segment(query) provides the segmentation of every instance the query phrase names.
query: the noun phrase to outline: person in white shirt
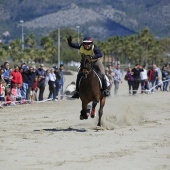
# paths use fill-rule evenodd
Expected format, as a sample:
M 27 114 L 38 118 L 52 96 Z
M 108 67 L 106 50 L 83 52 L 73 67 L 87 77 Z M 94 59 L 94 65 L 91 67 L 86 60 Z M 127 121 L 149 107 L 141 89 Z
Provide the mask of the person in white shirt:
M 122 84 L 121 75 L 120 68 L 120 64 L 117 64 L 117 65 L 113 72 L 114 74 L 114 78 L 113 76 L 114 82 L 114 94 L 117 95 L 119 87 L 120 81 Z
M 140 72 L 141 86 L 141 92 L 142 94 L 146 92 L 146 89 L 148 94 L 149 86 L 147 72 L 146 68 L 145 70 L 146 66 L 144 64 L 143 69 L 145 71 Z
M 49 76 L 49 82 L 48 80 L 49 88 L 49 92 L 50 90 L 49 94 L 48 98 L 54 97 L 53 98 L 54 102 L 56 99 L 56 91 L 55 87 L 56 87 L 55 83 L 56 79 L 56 76 L 54 72 L 54 68 L 53 67 L 50 71 Z

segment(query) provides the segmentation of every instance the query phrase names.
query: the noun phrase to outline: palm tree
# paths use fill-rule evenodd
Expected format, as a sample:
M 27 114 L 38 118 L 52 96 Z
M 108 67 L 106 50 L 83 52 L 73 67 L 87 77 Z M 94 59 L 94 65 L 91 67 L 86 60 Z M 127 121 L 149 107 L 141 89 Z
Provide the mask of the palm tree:
M 37 42 L 36 44 L 35 35 L 34 34 L 30 34 L 26 37 L 25 42 L 29 47 L 33 49 L 34 47 L 35 49 Z

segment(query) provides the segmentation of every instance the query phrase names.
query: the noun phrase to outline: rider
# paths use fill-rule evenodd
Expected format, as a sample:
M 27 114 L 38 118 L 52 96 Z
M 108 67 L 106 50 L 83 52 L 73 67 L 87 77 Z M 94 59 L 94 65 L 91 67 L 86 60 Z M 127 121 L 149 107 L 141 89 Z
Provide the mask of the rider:
M 104 67 L 100 59 L 98 59 L 102 57 L 102 54 L 100 50 L 97 46 L 93 44 L 93 39 L 90 37 L 85 37 L 83 40 L 82 44 L 74 43 L 72 43 L 72 38 L 71 36 L 66 40 L 68 41 L 68 45 L 73 48 L 81 50 L 80 51 L 80 53 L 82 57 L 87 55 L 91 56 L 91 60 L 100 70 L 103 76 L 103 80 L 102 85 L 103 89 L 103 93 L 105 96 L 109 96 L 110 95 L 110 91 L 107 88 L 107 83 L 105 77 L 105 72 Z M 72 98 L 79 98 L 79 81 L 81 77 L 81 75 L 79 71 L 78 73 L 76 83 L 76 91 Z

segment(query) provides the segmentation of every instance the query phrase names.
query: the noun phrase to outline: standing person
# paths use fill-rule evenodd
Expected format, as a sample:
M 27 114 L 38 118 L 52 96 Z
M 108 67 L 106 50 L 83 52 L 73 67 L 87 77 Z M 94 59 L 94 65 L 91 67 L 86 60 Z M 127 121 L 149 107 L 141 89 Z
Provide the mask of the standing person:
M 155 64 L 153 64 L 156 69 L 156 70 L 158 74 L 158 79 L 156 81 L 155 85 L 156 87 L 155 88 L 157 89 L 159 79 L 160 80 L 162 80 L 162 72 L 160 68 Z
M 154 91 L 154 90 L 156 86 L 155 87 L 156 83 L 156 80 L 158 80 L 158 72 L 156 71 L 156 67 L 154 64 L 152 67 L 148 72 L 148 80 L 151 84 L 151 92 L 153 95 Z
M 52 98 L 50 97 L 52 96 L 53 97 L 53 101 L 57 100 L 56 99 L 56 87 L 55 83 L 56 79 L 56 76 L 54 72 L 54 68 L 53 67 L 50 71 L 49 76 L 49 83 L 48 81 L 49 87 L 49 94 L 48 99 Z
M 110 91 L 107 88 L 107 83 L 105 77 L 105 72 L 104 67 L 100 59 L 102 57 L 102 53 L 99 48 L 95 45 L 93 43 L 93 39 L 90 37 L 85 37 L 83 40 L 82 44 L 74 43 L 72 43 L 72 38 L 71 36 L 67 39 L 68 41 L 68 45 L 73 48 L 81 50 L 80 51 L 81 57 L 88 56 L 86 55 L 91 56 L 91 62 L 93 62 L 95 66 L 97 66 L 101 72 L 103 76 L 102 86 L 103 90 L 102 88 L 103 93 L 105 96 L 109 96 L 110 95 Z M 72 98 L 79 98 L 79 83 L 81 76 L 81 72 L 79 71 L 77 76 L 76 85 L 76 91 Z
M 122 84 L 121 75 L 120 68 L 120 64 L 117 64 L 117 65 L 113 72 L 114 74 L 114 79 L 113 77 L 114 81 L 114 88 L 115 86 L 114 90 L 114 94 L 117 95 L 119 87 L 119 83 L 121 82 Z
M 147 72 L 146 67 L 144 64 L 143 69 L 145 71 L 141 72 L 140 72 L 141 86 L 141 94 L 142 94 L 146 91 L 144 90 L 149 90 L 149 86 Z M 147 93 L 148 93 L 148 92 L 147 91 Z
M 129 94 L 132 94 L 133 92 L 134 83 L 133 72 L 130 71 L 133 70 L 129 67 L 124 79 L 128 82 L 129 90 Z
M 36 70 L 36 76 L 38 77 L 38 81 L 39 95 L 39 101 L 42 101 L 43 100 L 43 96 L 45 88 L 45 84 L 46 72 L 43 68 L 44 68 L 44 64 L 40 64 L 40 68 Z
M 60 64 L 60 68 L 59 69 L 61 77 L 59 83 L 59 89 L 61 97 L 61 101 L 63 99 L 64 95 L 64 72 L 63 74 L 64 65 L 62 64 Z
M 28 72 L 29 72 L 28 68 L 25 64 L 23 65 L 22 63 L 20 70 L 20 71 L 22 75 L 22 79 L 23 81 L 21 89 L 22 98 L 25 99 L 26 99 L 26 96 L 28 88 Z
M 113 77 L 114 75 L 113 70 L 112 70 L 107 67 L 105 69 L 105 75 L 108 77 L 110 85 L 110 93 L 112 88 L 113 82 Z
M 14 66 L 14 71 L 11 72 L 11 88 L 16 84 L 20 84 L 22 87 L 22 81 L 23 83 L 22 79 L 22 76 L 20 72 L 19 71 L 19 66 L 17 65 Z
M 131 71 L 133 72 L 134 82 L 133 90 L 133 94 L 134 96 L 137 92 L 139 87 L 140 81 L 140 72 L 143 72 L 144 71 L 142 67 L 138 64 L 136 64 L 136 65 Z
M 49 83 L 49 79 L 50 69 L 47 69 L 46 72 L 45 82 L 45 86 Z
M 56 93 L 56 98 L 58 101 L 58 95 L 60 87 L 59 82 L 60 82 L 61 76 L 60 72 L 57 66 L 52 67 L 56 70 L 54 72 L 56 76 L 56 82 L 55 80 L 56 89 L 55 87 Z
M 166 69 L 166 66 L 163 66 L 162 70 L 162 74 L 163 86 L 163 91 L 168 91 L 168 73 Z
M 9 64 L 10 63 L 6 62 L 4 64 L 4 71 L 3 75 L 4 79 L 7 84 L 7 86 L 10 86 L 10 82 L 11 84 L 10 79 L 10 69 Z
M 167 88 L 169 92 L 170 90 L 170 67 L 168 62 L 166 65 L 165 63 L 165 69 L 168 73 L 168 81 L 169 79 L 168 84 L 169 88 Z
M 33 70 L 33 69 L 31 66 L 28 71 L 28 89 L 26 95 L 26 99 L 28 100 L 32 99 L 30 97 L 30 93 L 31 93 L 35 78 L 36 74 Z

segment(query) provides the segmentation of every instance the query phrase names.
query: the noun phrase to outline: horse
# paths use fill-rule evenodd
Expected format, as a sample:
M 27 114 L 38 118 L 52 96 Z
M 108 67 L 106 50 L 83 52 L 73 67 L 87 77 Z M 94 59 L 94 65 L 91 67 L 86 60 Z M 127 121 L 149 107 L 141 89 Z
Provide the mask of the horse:
M 99 77 L 96 72 L 97 72 L 94 66 L 94 63 L 91 62 L 91 56 L 83 56 L 81 60 L 81 62 L 80 71 L 82 75 L 79 85 L 79 94 L 82 104 L 82 109 L 80 113 L 80 118 L 81 120 L 86 119 L 88 119 L 88 114 L 87 116 L 88 109 L 88 107 L 87 109 L 89 103 L 92 102 L 92 108 L 90 114 L 92 119 L 93 118 L 95 117 L 95 108 L 98 102 L 99 103 L 100 101 L 100 106 L 98 111 L 98 115 L 99 117 L 97 126 L 101 126 L 101 118 L 103 114 L 103 108 L 105 104 L 106 97 L 104 95 L 101 90 L 101 84 L 99 78 Z

